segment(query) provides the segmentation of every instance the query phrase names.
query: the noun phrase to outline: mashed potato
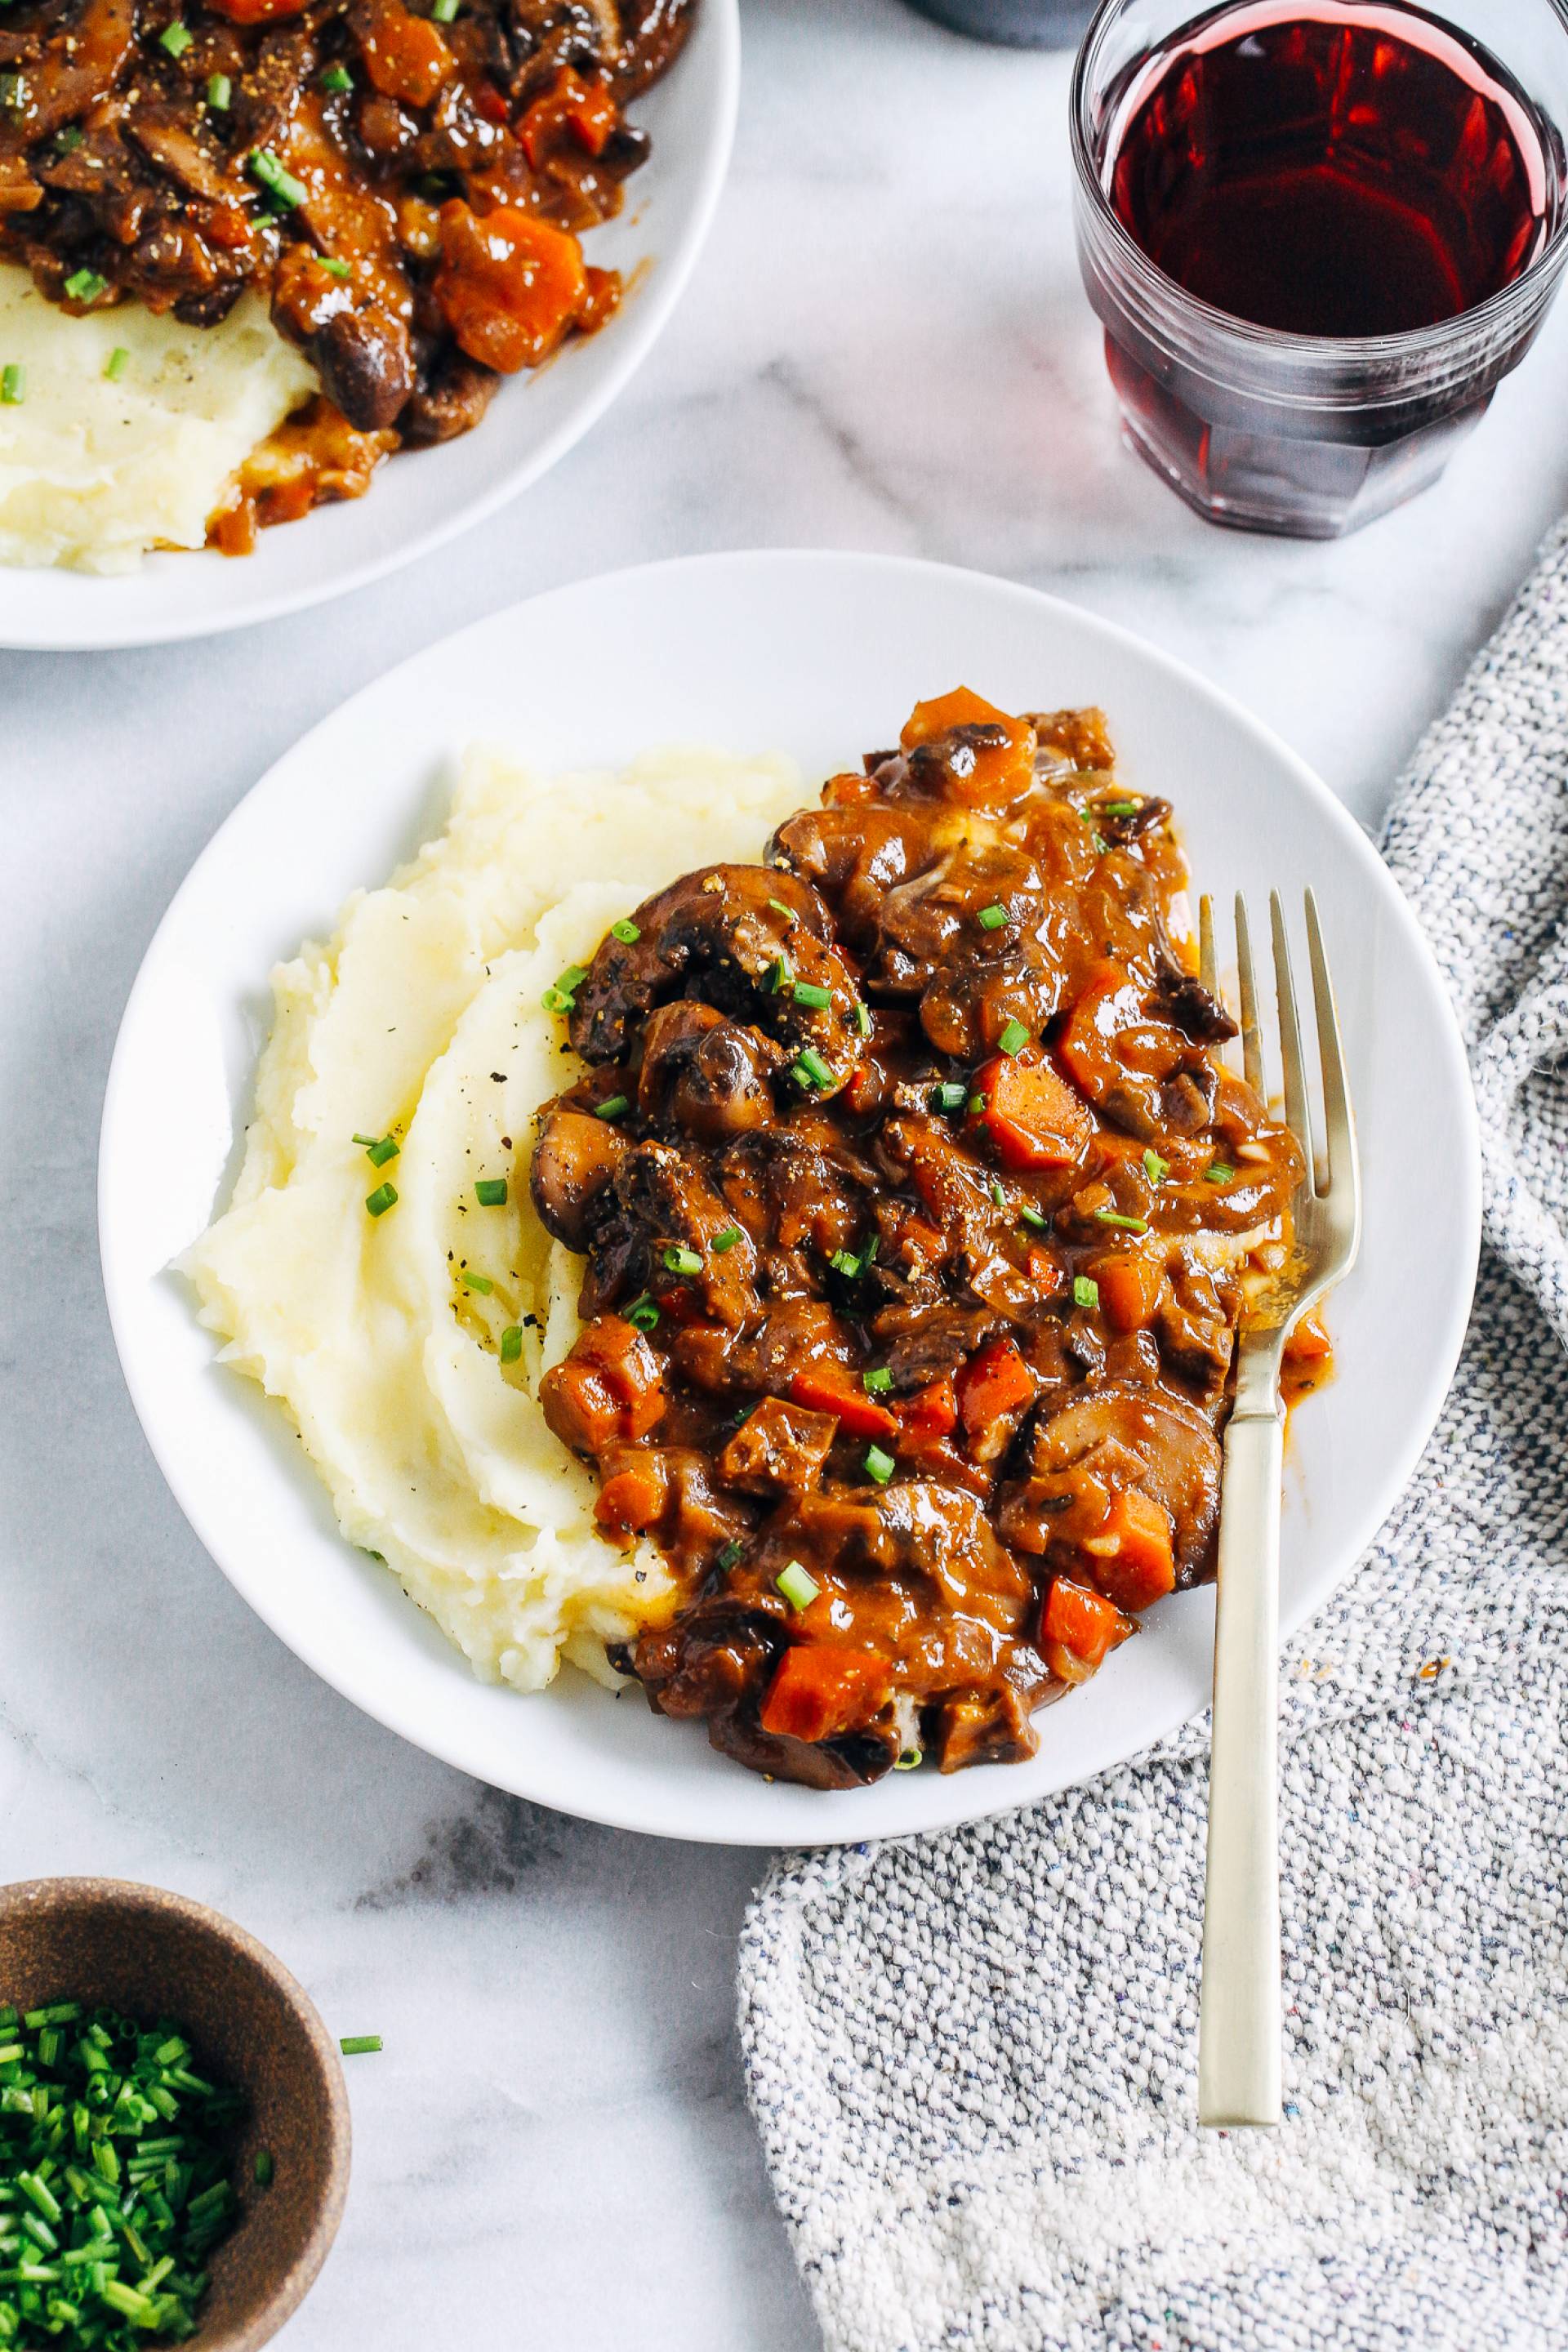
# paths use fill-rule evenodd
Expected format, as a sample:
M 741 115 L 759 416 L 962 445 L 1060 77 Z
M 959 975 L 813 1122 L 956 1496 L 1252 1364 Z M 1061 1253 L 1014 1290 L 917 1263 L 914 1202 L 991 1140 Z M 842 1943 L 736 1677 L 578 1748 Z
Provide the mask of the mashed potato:
M 708 860 L 752 858 L 803 797 L 798 774 L 783 758 L 740 763 L 703 752 L 648 757 L 626 772 L 542 780 L 486 751 L 464 762 L 447 830 L 387 885 L 351 900 L 329 945 L 310 945 L 274 973 L 276 1024 L 258 1071 L 256 1108 L 232 1203 L 180 1262 L 197 1290 L 202 1320 L 226 1339 L 222 1360 L 258 1381 L 291 1414 L 351 1542 L 379 1555 L 484 1677 L 534 1690 L 550 1682 L 563 1656 L 607 1679 L 604 1645 L 659 1615 L 670 1581 L 652 1546 L 623 1554 L 595 1532 L 595 1479 L 549 1433 L 536 1398 L 541 1377 L 576 1337 L 581 1263 L 542 1230 L 526 1184 L 535 1109 L 582 1072 L 541 994 L 568 963 L 588 961 L 608 925 L 676 875 Z M 399 1155 L 374 1167 L 354 1135 L 397 1139 Z M 507 1178 L 505 1206 L 479 1207 L 476 1180 Z M 365 1200 L 386 1179 L 396 1203 L 373 1218 Z M 502 1333 L 518 1327 L 520 1359 L 502 1364 Z
M 0 366 L 20 370 L 24 397 L 0 405 L 0 564 L 70 566 L 100 572 L 130 572 L 153 545 L 199 549 L 226 482 L 250 450 L 320 386 L 312 367 L 271 325 L 263 297 L 248 293 L 220 325 L 198 330 L 127 302 L 76 319 L 43 299 L 22 268 L 0 267 Z M 105 373 L 113 353 L 121 347 L 128 355 L 112 381 Z

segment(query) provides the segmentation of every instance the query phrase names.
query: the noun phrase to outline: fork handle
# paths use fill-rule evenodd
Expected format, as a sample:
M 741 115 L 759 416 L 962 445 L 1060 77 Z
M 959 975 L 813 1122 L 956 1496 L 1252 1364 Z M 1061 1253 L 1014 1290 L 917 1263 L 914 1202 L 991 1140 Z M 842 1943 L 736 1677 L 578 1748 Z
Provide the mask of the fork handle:
M 1281 2119 L 1281 1982 L 1278 1843 L 1279 1568 L 1284 1422 L 1277 1407 L 1233 1416 L 1225 1441 L 1220 1529 L 1199 2054 L 1199 2122 L 1207 2126 L 1278 2126 Z

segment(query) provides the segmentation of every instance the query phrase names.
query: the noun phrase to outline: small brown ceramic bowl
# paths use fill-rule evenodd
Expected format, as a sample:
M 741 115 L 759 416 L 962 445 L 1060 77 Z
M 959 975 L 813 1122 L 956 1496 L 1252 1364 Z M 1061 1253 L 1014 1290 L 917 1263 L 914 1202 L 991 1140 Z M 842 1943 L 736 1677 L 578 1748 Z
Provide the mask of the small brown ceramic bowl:
M 0 1887 L 0 2000 L 24 2009 L 67 1998 L 109 2006 L 151 2021 L 165 2016 L 184 2028 L 214 2077 L 243 2093 L 249 2104 L 235 2163 L 241 2219 L 210 2257 L 211 2285 L 200 2307 L 194 2352 L 257 2352 L 282 2326 L 311 2286 L 336 2233 L 345 2201 L 350 2167 L 350 2114 L 338 2052 L 305 1991 L 267 1949 L 237 1925 L 192 1900 L 150 1886 L 87 1877 L 39 1880 Z M 255 2155 L 265 2147 L 274 2158 L 271 2186 L 255 2182 Z

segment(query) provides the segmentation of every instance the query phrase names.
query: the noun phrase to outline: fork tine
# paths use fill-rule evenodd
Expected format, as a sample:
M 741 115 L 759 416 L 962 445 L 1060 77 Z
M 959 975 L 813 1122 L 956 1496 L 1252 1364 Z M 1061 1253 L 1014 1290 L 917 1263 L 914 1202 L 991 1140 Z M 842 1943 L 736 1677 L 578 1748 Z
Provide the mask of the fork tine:
M 1200 976 L 1204 987 L 1212 996 L 1218 997 L 1218 975 L 1212 898 L 1205 895 L 1200 898 L 1199 916 L 1200 960 Z
M 1305 1078 L 1300 1026 L 1283 906 L 1278 890 L 1270 893 L 1271 923 L 1285 1092 L 1287 1121 L 1302 1150 L 1306 1165 L 1306 1183 L 1310 1192 L 1315 1190 L 1315 1166 L 1311 1123 Z
M 1325 1191 L 1333 1181 L 1356 1183 L 1356 1146 L 1342 1034 L 1314 892 L 1310 888 L 1305 891 L 1305 908 L 1321 1056 L 1324 1117 Z
M 1245 1075 L 1248 1085 L 1260 1099 L 1266 1099 L 1266 1082 L 1261 1034 L 1258 1021 L 1257 987 L 1246 898 L 1238 891 L 1235 903 L 1235 913 Z

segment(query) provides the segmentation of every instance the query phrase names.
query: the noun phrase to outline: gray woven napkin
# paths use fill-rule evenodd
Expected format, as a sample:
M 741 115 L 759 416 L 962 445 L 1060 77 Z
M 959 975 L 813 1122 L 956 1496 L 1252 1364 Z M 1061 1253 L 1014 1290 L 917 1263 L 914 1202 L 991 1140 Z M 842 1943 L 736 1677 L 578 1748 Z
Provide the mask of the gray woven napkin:
M 750 2090 L 775 2190 L 832 2352 L 1226 2352 L 1561 2351 L 1568 2342 L 1568 525 L 1564 525 L 1405 782 L 1385 846 L 1448 978 L 1471 1053 L 1485 1137 L 1486 1248 L 1474 1321 L 1454 1391 L 1415 1482 L 1353 1579 L 1308 1629 L 1287 1664 L 1282 1780 L 1288 2108 L 1279 2135 L 1199 2135 L 1194 2123 L 1206 1756 L 1202 1727 L 1029 1812 L 935 1838 L 780 1859 L 755 1900 L 742 1943 L 741 2020 Z

